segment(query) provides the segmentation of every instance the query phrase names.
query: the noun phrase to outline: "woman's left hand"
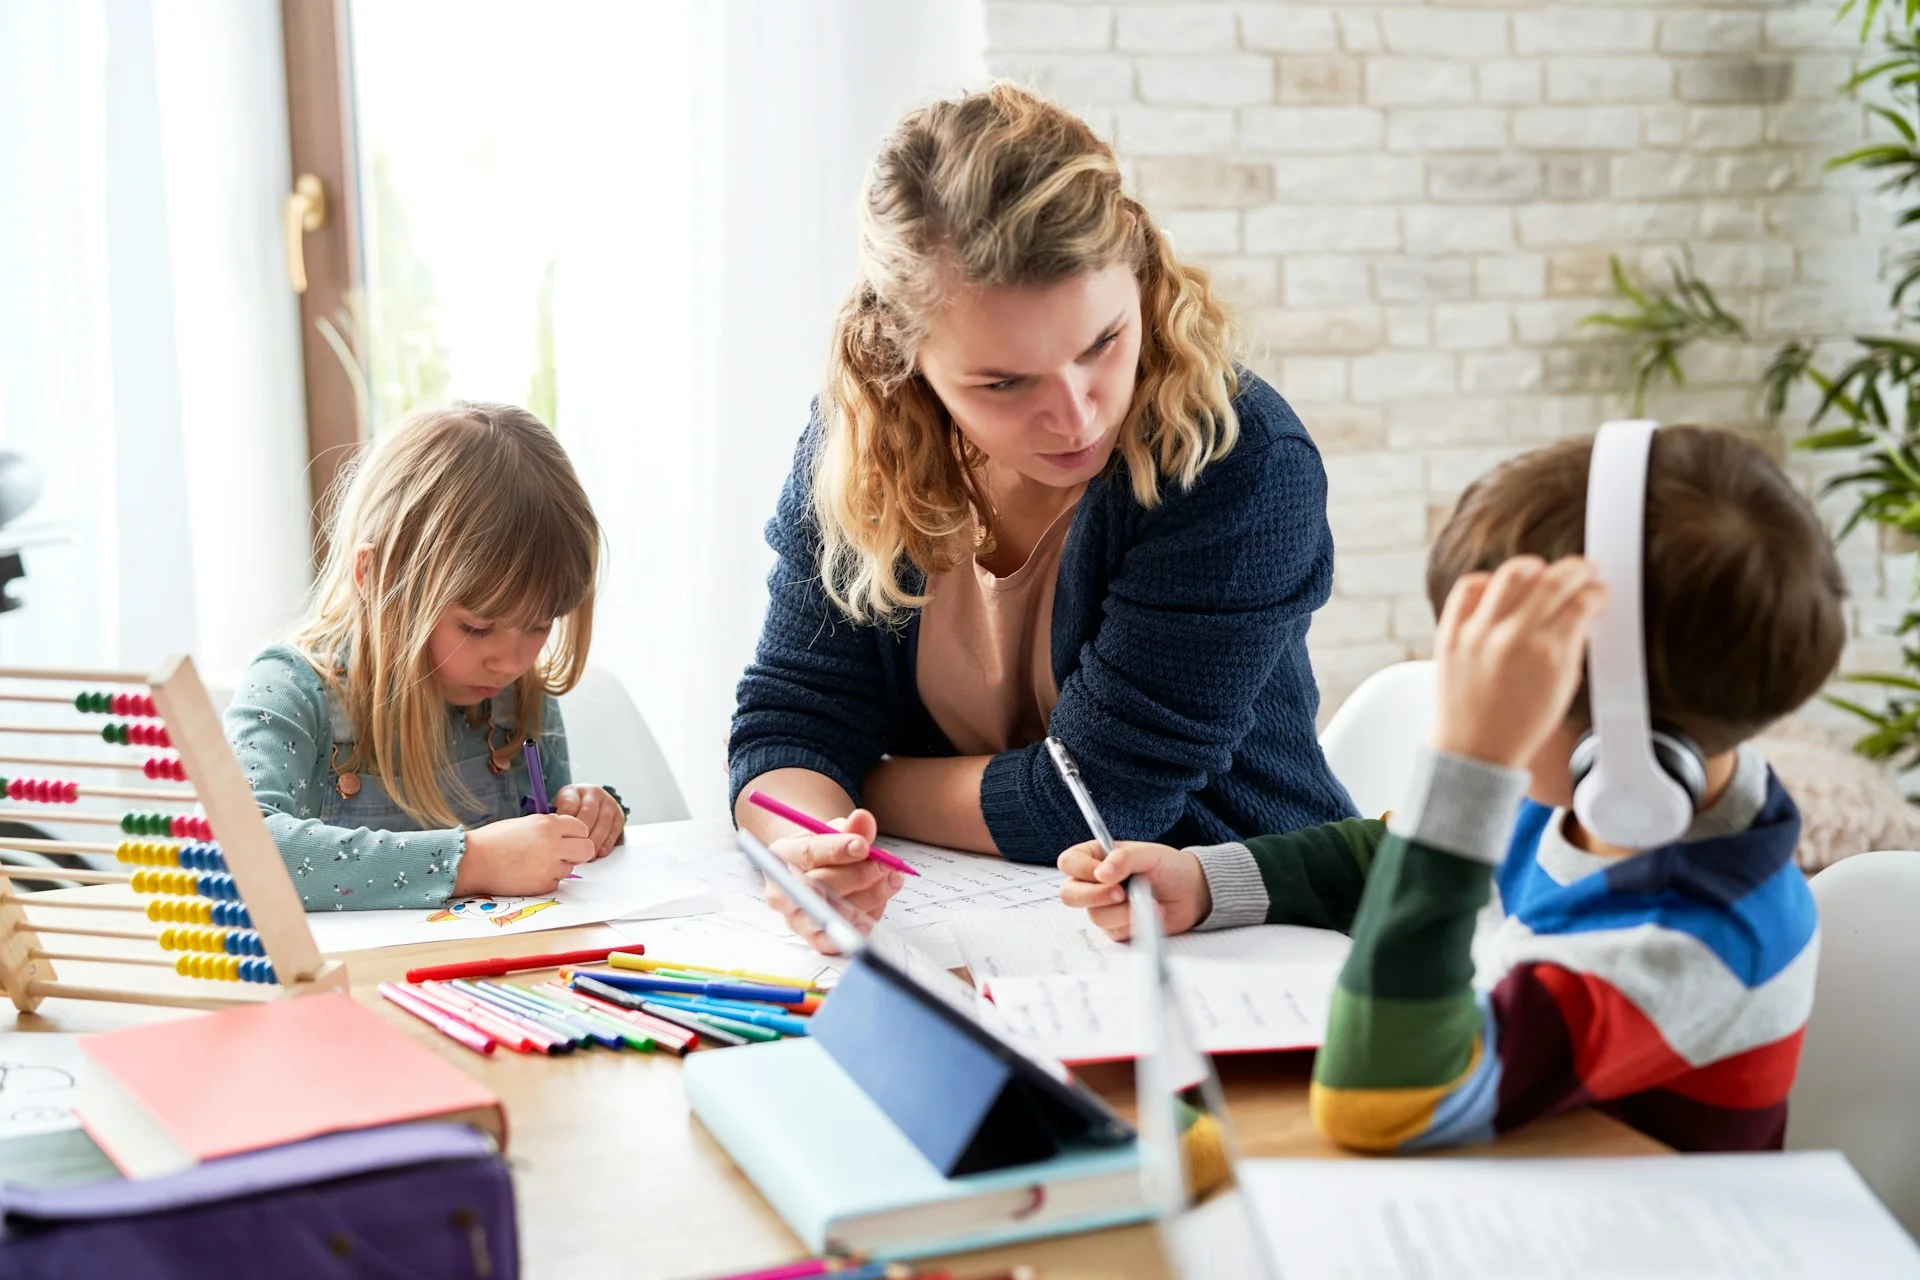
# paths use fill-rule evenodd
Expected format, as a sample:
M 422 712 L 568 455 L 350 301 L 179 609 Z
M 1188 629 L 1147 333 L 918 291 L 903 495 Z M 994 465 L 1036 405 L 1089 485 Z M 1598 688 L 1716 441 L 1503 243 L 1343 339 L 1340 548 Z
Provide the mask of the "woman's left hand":
M 568 785 L 560 789 L 553 798 L 553 811 L 559 814 L 576 817 L 588 827 L 596 858 L 605 857 L 624 835 L 625 815 L 619 803 L 603 787 Z

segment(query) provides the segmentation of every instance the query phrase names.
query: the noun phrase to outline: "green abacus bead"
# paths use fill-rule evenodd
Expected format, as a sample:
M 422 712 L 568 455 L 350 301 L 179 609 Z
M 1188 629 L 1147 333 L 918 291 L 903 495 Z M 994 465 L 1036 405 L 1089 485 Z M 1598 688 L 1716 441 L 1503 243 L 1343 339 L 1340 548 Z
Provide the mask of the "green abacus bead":
M 139 824 L 139 815 L 130 812 L 122 816 L 119 825 L 121 830 L 128 835 L 139 834 L 137 828 Z
M 109 723 L 102 728 L 101 733 L 103 740 L 110 744 L 116 744 L 115 725 Z

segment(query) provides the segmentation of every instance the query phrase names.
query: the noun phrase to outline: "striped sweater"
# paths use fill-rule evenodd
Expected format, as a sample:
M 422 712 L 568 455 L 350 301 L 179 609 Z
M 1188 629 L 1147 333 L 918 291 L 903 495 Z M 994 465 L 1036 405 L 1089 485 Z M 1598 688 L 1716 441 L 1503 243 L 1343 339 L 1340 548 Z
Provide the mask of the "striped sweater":
M 1564 812 L 1523 801 L 1526 774 L 1430 753 L 1410 804 L 1387 826 L 1357 820 L 1198 851 L 1217 899 L 1206 926 L 1245 922 L 1255 909 L 1268 921 L 1350 928 L 1354 944 L 1333 999 L 1326 1039 L 1315 1061 L 1311 1111 L 1322 1130 L 1342 1145 L 1385 1153 L 1476 1141 L 1570 1107 L 1593 1105 L 1673 1147 L 1691 1151 L 1778 1149 L 1813 989 L 1818 950 L 1815 905 L 1792 856 L 1799 829 L 1798 811 L 1756 751 L 1743 747 L 1728 792 L 1677 843 L 1619 859 L 1574 849 L 1561 834 Z M 1476 917 L 1496 882 L 1505 919 L 1476 939 Z

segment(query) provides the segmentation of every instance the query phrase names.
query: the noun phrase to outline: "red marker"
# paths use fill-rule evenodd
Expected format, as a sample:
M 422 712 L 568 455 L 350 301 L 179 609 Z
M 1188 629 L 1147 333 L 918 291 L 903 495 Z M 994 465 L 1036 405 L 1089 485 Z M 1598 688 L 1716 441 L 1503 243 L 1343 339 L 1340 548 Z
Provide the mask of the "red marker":
M 500 976 L 515 972 L 556 968 L 565 965 L 605 963 L 608 955 L 615 953 L 645 954 L 643 944 L 630 944 L 613 947 L 603 947 L 553 954 L 488 959 L 411 969 L 405 975 L 408 982 L 415 983 L 463 978 Z

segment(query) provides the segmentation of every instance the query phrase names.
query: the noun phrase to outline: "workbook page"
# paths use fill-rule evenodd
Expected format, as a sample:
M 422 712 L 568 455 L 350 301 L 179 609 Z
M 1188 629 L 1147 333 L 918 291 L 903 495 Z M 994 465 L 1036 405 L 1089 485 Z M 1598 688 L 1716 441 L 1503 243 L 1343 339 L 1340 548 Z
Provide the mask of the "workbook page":
M 1832 1280 L 1842 1277 L 1912 1280 L 1920 1276 L 1920 1253 L 1838 1153 L 1817 1153 L 1510 1161 L 1243 1161 L 1238 1171 L 1259 1212 L 1281 1273 L 1291 1280 Z
M 1200 1048 L 1207 1054 L 1315 1048 L 1323 1037 L 1332 991 L 1339 972 L 1339 962 L 1276 964 L 1173 957 L 1168 960 L 1173 982 Z M 1123 962 L 1110 971 L 994 978 L 984 987 L 1008 1030 L 1072 1065 L 1135 1057 L 1148 1049 L 1142 1023 L 1142 988 L 1137 969 Z
M 1056 905 L 1053 910 L 969 915 L 953 920 L 950 932 L 976 984 L 986 984 L 1001 978 L 1117 973 L 1128 950 L 1092 925 L 1085 912 Z M 1188 932 L 1167 939 L 1167 953 L 1173 957 L 1254 964 L 1337 963 L 1345 959 L 1351 940 L 1334 931 L 1292 926 L 1268 925 L 1206 932 Z

